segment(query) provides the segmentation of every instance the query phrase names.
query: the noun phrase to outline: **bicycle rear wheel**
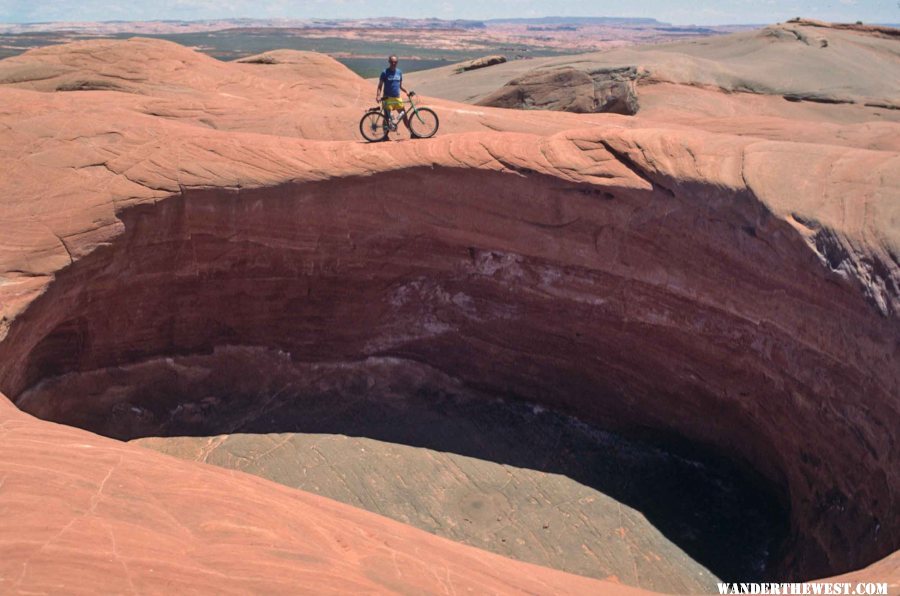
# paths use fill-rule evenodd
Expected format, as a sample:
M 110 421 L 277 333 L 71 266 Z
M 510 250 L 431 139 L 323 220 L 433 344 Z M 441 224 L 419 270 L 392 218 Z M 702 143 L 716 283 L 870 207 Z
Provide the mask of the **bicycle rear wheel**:
M 369 142 L 376 142 L 385 140 L 388 135 L 388 124 L 384 115 L 379 112 L 367 112 L 362 118 L 359 125 L 360 131 L 363 137 Z
M 439 125 L 438 117 L 434 111 L 428 108 L 417 108 L 414 113 L 408 116 L 410 131 L 413 137 L 422 138 L 428 138 L 432 136 L 437 132 Z

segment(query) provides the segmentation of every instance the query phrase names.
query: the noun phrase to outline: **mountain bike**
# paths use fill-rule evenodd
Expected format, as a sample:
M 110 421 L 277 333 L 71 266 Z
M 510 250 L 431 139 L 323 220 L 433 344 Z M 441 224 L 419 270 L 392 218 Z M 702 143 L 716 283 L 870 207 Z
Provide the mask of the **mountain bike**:
M 396 131 L 400 121 L 404 122 L 413 138 L 430 138 L 437 132 L 439 125 L 439 119 L 435 112 L 429 108 L 416 106 L 413 98 L 416 94 L 411 91 L 408 95 L 408 101 L 404 101 L 404 108 L 398 112 L 385 110 L 383 101 L 381 106 L 372 107 L 365 113 L 360 122 L 360 132 L 365 139 L 370 142 L 376 142 L 386 140 L 390 131 Z

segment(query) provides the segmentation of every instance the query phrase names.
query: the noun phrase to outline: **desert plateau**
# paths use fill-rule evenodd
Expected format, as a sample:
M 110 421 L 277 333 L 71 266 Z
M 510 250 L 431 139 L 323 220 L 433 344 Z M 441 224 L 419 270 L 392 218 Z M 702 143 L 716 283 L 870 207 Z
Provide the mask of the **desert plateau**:
M 723 582 L 873 582 L 900 591 L 900 28 L 799 19 L 763 26 L 677 28 L 652 21 L 403 21 L 422 58 L 449 64 L 409 71 L 403 84 L 441 118 L 436 135 L 420 139 L 402 127 L 384 142 L 365 142 L 359 120 L 375 104 L 376 84 L 367 66 L 351 69 L 337 58 L 374 58 L 351 42 L 391 46 L 390 28 L 369 33 L 371 22 L 233 23 L 246 30 L 328 39 L 339 33 L 349 53 L 248 46 L 222 54 L 159 37 L 221 32 L 211 21 L 184 28 L 155 21 L 135 37 L 116 22 L 84 29 L 10 25 L 2 34 L 69 36 L 0 58 L 0 594 L 244 594 L 248 593 L 715 594 Z M 496 53 L 527 46 L 535 57 Z

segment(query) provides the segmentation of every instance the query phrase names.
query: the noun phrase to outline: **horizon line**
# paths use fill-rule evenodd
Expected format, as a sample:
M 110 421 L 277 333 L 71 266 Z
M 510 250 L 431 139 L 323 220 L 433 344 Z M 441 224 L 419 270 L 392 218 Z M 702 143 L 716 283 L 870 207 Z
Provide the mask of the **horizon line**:
M 664 26 L 681 27 L 691 26 L 696 27 L 760 26 L 790 21 L 734 22 L 725 22 L 713 24 L 681 23 L 673 23 L 652 17 L 620 17 L 589 15 L 566 16 L 549 14 L 541 16 L 517 17 L 465 18 L 417 17 L 407 17 L 388 15 L 355 18 L 351 17 L 244 17 L 236 16 L 193 19 L 164 18 L 148 19 L 74 20 L 30 21 L 0 21 L 0 25 L 25 26 L 80 24 L 96 23 L 101 24 L 156 23 L 209 23 L 219 21 L 289 21 L 300 22 L 321 21 L 340 22 L 363 21 L 374 21 L 380 19 L 391 19 L 409 21 L 470 22 L 474 23 L 496 21 L 527 21 L 545 19 L 606 19 L 622 21 L 650 21 Z M 806 17 L 794 17 L 803 20 L 820 20 L 827 23 L 838 24 L 861 24 L 886 26 L 898 26 L 899 22 L 828 21 Z

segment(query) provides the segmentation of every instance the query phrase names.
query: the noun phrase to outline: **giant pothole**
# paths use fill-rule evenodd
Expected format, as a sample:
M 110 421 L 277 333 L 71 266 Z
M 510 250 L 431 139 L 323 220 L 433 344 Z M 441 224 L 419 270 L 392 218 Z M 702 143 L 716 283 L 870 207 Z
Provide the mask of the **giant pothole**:
M 656 589 L 680 591 L 708 588 L 714 575 L 731 580 L 808 578 L 848 571 L 896 549 L 894 432 L 885 420 L 896 373 L 876 364 L 892 360 L 895 332 L 850 286 L 833 280 L 789 227 L 771 216 L 751 197 L 706 189 L 703 203 L 662 191 L 606 193 L 548 178 L 431 169 L 242 192 L 197 191 L 120 213 L 126 230 L 111 246 L 100 248 L 60 273 L 44 295 L 16 320 L 0 349 L 0 388 L 31 414 L 123 439 L 182 436 L 154 447 L 258 473 L 288 484 L 322 492 L 445 535 L 525 560 Z
M 103 431 L 124 437 L 153 436 L 137 443 L 177 456 L 249 472 L 292 486 L 331 497 L 452 539 L 529 562 L 660 591 L 686 593 L 714 591 L 716 578 L 764 577 L 771 554 L 785 536 L 786 520 L 777 500 L 750 477 L 727 463 L 671 446 L 632 441 L 534 405 L 482 394 L 421 363 L 393 358 L 372 358 L 358 362 L 304 364 L 292 362 L 288 354 L 257 348 L 228 347 L 207 355 L 159 359 L 111 370 L 68 375 L 47 381 L 22 397 L 22 408 L 64 392 L 109 404 Z

